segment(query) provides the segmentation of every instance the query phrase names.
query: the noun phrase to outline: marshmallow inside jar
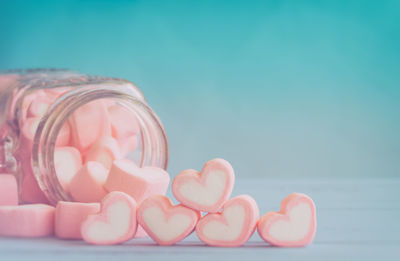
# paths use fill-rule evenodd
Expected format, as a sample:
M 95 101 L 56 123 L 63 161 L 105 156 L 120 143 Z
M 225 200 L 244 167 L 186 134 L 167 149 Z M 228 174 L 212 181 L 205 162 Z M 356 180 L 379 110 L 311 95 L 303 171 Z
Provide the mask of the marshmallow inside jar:
M 115 162 L 131 162 L 135 167 L 135 172 L 131 175 L 159 175 L 158 168 L 162 176 L 167 166 L 168 156 L 168 148 L 166 135 L 163 127 L 159 119 L 149 106 L 136 86 L 126 80 L 110 79 L 106 80 L 101 77 L 101 80 L 69 90 L 64 86 L 62 93 L 52 89 L 51 95 L 57 96 L 56 102 L 51 104 L 38 125 L 33 144 L 33 166 L 40 185 L 50 202 L 55 205 L 59 200 L 66 201 L 90 203 L 100 202 L 102 198 L 98 195 L 119 191 L 118 186 L 127 188 L 123 181 L 111 190 L 104 186 Z M 153 182 L 146 189 L 145 195 L 156 193 L 163 193 L 164 184 Z M 136 169 L 147 168 L 154 168 L 138 174 Z M 131 190 L 136 190 L 139 186 L 132 186 Z M 83 198 L 82 191 L 86 191 Z M 96 195 L 89 195 L 93 191 Z
M 58 146 L 56 142 L 54 152 L 54 163 L 57 179 L 59 184 L 70 199 L 74 201 L 89 203 L 100 202 L 102 198 L 100 195 L 109 193 L 104 186 L 109 173 L 110 169 L 115 161 L 122 160 L 126 160 L 139 164 L 142 159 L 143 144 L 142 143 L 142 136 L 137 117 L 135 112 L 125 107 L 116 100 L 110 99 L 96 99 L 80 106 L 69 115 L 61 128 L 57 138 L 57 141 L 65 140 L 63 130 L 68 125 L 69 131 L 68 143 L 63 146 Z M 83 192 L 86 196 L 82 197 Z M 100 165 L 97 167 L 92 167 L 96 165 Z M 98 193 L 102 191 L 105 193 Z

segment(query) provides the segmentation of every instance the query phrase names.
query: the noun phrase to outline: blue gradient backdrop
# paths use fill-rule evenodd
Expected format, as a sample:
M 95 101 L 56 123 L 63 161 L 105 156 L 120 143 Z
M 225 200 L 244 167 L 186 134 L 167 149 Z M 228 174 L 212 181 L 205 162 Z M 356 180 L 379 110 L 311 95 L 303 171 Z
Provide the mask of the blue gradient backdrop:
M 399 177 L 400 170 L 400 1 L 155 1 L 0 1 L 0 69 L 27 67 L 58 67 L 74 69 L 89 73 L 128 78 L 138 84 L 165 125 L 170 141 L 170 171 L 172 175 L 185 168 L 201 168 L 204 162 L 213 157 L 223 157 L 231 161 L 239 178 L 264 176 L 269 178 L 336 177 Z

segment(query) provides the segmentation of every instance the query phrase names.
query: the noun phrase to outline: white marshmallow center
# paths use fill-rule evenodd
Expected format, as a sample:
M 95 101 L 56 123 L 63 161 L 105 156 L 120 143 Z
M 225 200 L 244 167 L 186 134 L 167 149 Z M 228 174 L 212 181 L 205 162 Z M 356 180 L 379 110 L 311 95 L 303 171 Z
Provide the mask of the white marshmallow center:
M 98 221 L 94 222 L 88 229 L 88 236 L 99 241 L 104 241 L 117 239 L 125 235 L 130 228 L 131 214 L 131 208 L 126 202 L 122 201 L 109 206 L 106 213 L 108 222 Z
M 218 170 L 219 171 L 210 172 L 207 177 L 206 181 L 205 186 L 201 184 L 194 180 L 188 182 L 183 184 L 182 185 L 179 190 L 182 196 L 191 201 L 201 205 L 208 206 L 214 205 L 219 200 L 223 193 L 226 186 L 227 176 L 225 172 Z
M 303 239 L 307 234 L 310 228 L 312 212 L 308 203 L 300 203 L 291 209 L 288 215 L 291 221 L 279 220 L 273 224 L 270 228 L 270 235 L 278 240 L 283 241 L 295 241 Z
M 37 112 L 38 116 L 43 116 L 45 114 L 49 107 L 49 104 L 45 103 L 39 103 L 37 108 Z
M 105 151 L 103 151 L 97 156 L 96 161 L 102 164 L 105 168 L 110 169 L 113 161 L 113 159 L 109 152 Z
M 77 163 L 77 159 L 72 155 L 70 151 L 60 150 L 55 150 L 54 154 L 54 158 L 56 173 L 59 179 L 64 183 L 65 183 L 69 184 L 79 169 L 80 165 Z
M 214 240 L 225 241 L 233 241 L 237 239 L 240 235 L 242 231 L 245 218 L 245 211 L 242 205 L 234 205 L 224 210 L 223 215 L 225 217 L 227 224 L 222 223 L 218 221 L 211 221 L 206 224 L 203 229 L 204 235 L 209 238 Z
M 150 207 L 144 210 L 142 216 L 149 229 L 160 239 L 164 241 L 168 241 L 174 239 L 179 236 L 189 227 L 191 223 L 191 218 L 185 215 L 177 213 L 169 217 L 168 220 L 165 214 L 160 207 Z

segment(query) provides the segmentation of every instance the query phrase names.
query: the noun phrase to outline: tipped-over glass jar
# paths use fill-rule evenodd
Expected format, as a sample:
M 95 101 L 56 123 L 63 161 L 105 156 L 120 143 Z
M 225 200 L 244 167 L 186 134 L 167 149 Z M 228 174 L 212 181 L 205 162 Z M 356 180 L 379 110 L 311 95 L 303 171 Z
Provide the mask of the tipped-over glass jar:
M 168 146 L 166 134 L 160 120 L 148 105 L 141 91 L 132 83 L 123 79 L 95 77 L 65 70 L 34 69 L 0 72 L 0 173 L 11 173 L 15 175 L 18 182 L 20 201 L 26 203 L 49 203 L 54 204 L 60 200 L 73 201 L 81 201 L 73 196 L 67 186 L 81 165 L 94 158 L 108 169 L 116 156 L 131 160 L 139 166 L 153 166 L 166 169 L 168 160 Z M 95 150 L 102 144 L 107 148 L 102 151 Z M 117 153 L 113 153 L 113 146 L 117 148 Z

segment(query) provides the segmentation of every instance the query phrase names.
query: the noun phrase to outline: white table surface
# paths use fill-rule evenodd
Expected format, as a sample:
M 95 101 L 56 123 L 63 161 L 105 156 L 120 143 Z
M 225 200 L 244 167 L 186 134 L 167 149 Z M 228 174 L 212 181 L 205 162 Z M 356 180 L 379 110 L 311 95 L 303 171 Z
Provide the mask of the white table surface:
M 316 203 L 318 228 L 314 244 L 304 248 L 280 248 L 272 247 L 262 241 L 256 233 L 245 246 L 237 248 L 227 248 L 207 247 L 198 240 L 195 234 L 174 246 L 163 247 L 155 245 L 151 239 L 134 239 L 122 245 L 112 246 L 95 246 L 89 245 L 82 241 L 70 241 L 51 238 L 34 239 L 0 238 L 0 261 L 11 260 L 119 260 L 213 260 L 297 260 L 333 260 L 337 261 L 346 260 L 400 260 L 400 179 L 337 180 L 294 180 L 238 179 L 232 196 L 246 193 L 251 195 L 257 200 L 261 213 L 279 209 L 281 199 L 292 192 L 302 192 L 311 196 Z

